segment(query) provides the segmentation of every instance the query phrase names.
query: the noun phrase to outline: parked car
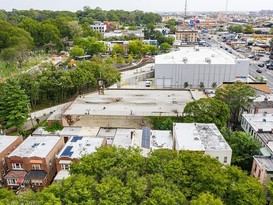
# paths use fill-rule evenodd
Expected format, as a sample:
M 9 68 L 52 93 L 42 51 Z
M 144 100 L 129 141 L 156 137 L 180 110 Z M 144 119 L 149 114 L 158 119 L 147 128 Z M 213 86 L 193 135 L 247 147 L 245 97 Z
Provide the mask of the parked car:
M 259 67 L 264 67 L 264 64 L 258 64 Z
M 256 72 L 258 73 L 262 73 L 262 70 L 261 69 L 257 69 Z
M 266 67 L 267 69 L 272 70 L 273 70 L 273 64 L 267 64 Z

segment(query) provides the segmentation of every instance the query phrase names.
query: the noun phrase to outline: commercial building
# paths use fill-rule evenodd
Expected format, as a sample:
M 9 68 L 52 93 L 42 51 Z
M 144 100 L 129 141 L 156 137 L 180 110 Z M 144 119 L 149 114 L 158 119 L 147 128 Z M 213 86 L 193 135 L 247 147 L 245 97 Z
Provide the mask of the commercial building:
M 173 130 L 174 146 L 176 150 L 180 150 L 201 151 L 205 154 L 212 156 L 211 157 L 215 158 L 224 164 L 231 164 L 232 150 L 218 129 L 215 124 L 191 123 L 174 123 Z
M 23 142 L 23 138 L 20 136 L 10 136 L 0 135 L 0 161 L 1 159 L 0 166 L 0 187 L 4 185 L 5 183 L 4 176 L 7 174 L 8 170 L 8 166 L 5 158 L 7 157 L 9 153 L 10 153 Z
M 12 152 L 8 155 L 6 159 L 9 170 L 10 170 L 4 178 L 7 180 L 7 185 L 9 188 L 16 189 L 26 187 L 30 187 L 36 189 L 41 189 L 51 183 L 56 173 L 55 155 L 61 150 L 64 145 L 64 141 L 62 137 L 52 136 L 40 136 L 36 137 L 30 136 Z
M 65 111 L 62 115 L 62 122 L 64 126 L 76 127 L 83 126 L 92 126 L 108 128 L 128 128 L 139 129 L 146 125 L 147 121 L 146 116 L 181 116 L 186 103 L 190 102 L 194 100 L 190 91 L 172 90 L 150 90 L 147 89 L 143 90 L 106 90 L 102 96 L 97 93 L 82 96 L 75 100 Z M 198 95 L 201 97 L 206 97 L 203 95 Z
M 74 136 L 69 139 L 69 140 L 63 148 L 59 153 L 56 158 L 56 162 L 57 170 L 58 173 L 54 179 L 54 181 L 58 182 L 68 177 L 69 176 L 70 164 L 73 163 L 77 163 L 79 159 L 85 155 L 87 155 L 96 152 L 96 148 L 98 148 L 107 144 L 105 138 L 101 138 L 85 137 Z
M 191 42 L 195 42 L 199 41 L 197 39 L 198 35 L 198 31 L 194 30 L 178 30 L 178 32 L 177 30 L 175 34 L 176 36 L 176 40 L 178 40 L 184 42 L 188 42 L 193 43 Z
M 199 88 L 201 83 L 207 88 L 213 87 L 212 84 L 220 85 L 224 82 L 228 82 L 233 81 L 236 79 L 247 79 L 249 72 L 249 67 L 250 59 L 238 59 L 234 56 L 222 49 L 217 48 L 199 47 L 184 47 L 177 51 L 166 54 L 160 55 L 155 57 L 155 86 L 158 88 L 184 88 L 186 82 L 189 86 L 195 88 Z

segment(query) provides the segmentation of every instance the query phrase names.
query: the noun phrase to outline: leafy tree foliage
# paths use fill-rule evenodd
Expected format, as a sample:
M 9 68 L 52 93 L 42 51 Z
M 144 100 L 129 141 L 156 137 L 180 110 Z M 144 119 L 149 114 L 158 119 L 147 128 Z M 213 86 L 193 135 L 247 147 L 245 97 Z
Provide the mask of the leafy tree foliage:
M 0 119 L 1 127 L 5 129 L 14 128 L 20 128 L 24 123 L 26 121 L 29 114 L 29 100 L 27 96 L 16 81 L 9 81 L 2 85 L 1 92 L 2 93 L 0 97 Z
M 188 120 L 192 122 L 207 123 L 215 123 L 218 128 L 220 129 L 226 126 L 227 123 L 230 117 L 229 110 L 228 106 L 223 102 L 219 100 L 211 98 L 205 98 L 203 99 L 199 99 L 199 100 L 187 103 L 185 107 L 183 112 L 187 115 Z
M 244 107 L 248 107 L 250 104 L 250 98 L 252 98 L 256 95 L 254 90 L 248 85 L 244 83 L 240 82 L 236 82 L 236 83 L 226 85 L 224 88 L 220 88 L 216 90 L 216 93 L 215 98 L 219 100 L 221 100 L 227 104 L 230 110 L 231 122 L 234 126 L 235 127 L 239 124 L 238 119 L 239 116 L 242 108 Z
M 229 32 L 242 33 L 243 31 L 243 26 L 239 25 L 235 25 L 233 26 L 229 26 L 228 29 Z
M 73 47 L 70 51 L 69 54 L 69 55 L 74 58 L 74 57 L 79 56 L 83 56 L 84 54 L 84 49 L 78 46 Z
M 170 52 L 171 48 L 171 47 L 172 46 L 167 43 L 162 43 L 160 46 L 160 50 L 162 53 L 166 53 Z
M 135 149 L 121 149 L 113 147 L 99 148 L 96 153 L 84 156 L 78 164 L 72 164 L 71 169 L 71 176 L 63 181 L 59 184 L 55 183 L 41 192 L 31 193 L 25 197 L 18 196 L 14 199 L 22 199 L 21 204 L 26 199 L 33 199 L 38 204 L 102 204 L 139 204 L 182 205 L 190 204 L 194 205 L 205 204 L 221 205 L 224 204 L 231 205 L 235 204 L 242 205 L 261 205 L 265 203 L 262 186 L 258 181 L 235 167 L 229 166 L 225 166 L 216 160 L 199 152 L 192 152 L 184 151 L 180 152 L 162 149 L 157 150 L 152 153 L 146 158 L 140 155 L 139 150 Z M 11 193 L 4 193 L 0 199 L 0 203 L 8 197 Z
M 235 165 L 246 171 L 250 172 L 252 166 L 253 156 L 258 154 L 260 146 L 259 142 L 247 133 L 239 131 L 237 132 L 232 132 L 232 131 L 228 129 L 224 129 L 223 128 L 222 133 L 224 137 L 232 149 L 232 159 L 231 161 L 232 165 Z
M 213 205 L 223 205 L 223 203 L 220 198 L 215 198 L 214 196 L 209 193 L 203 193 L 201 194 L 197 197 L 198 198 L 191 201 L 191 205 L 202 205 L 206 204 Z

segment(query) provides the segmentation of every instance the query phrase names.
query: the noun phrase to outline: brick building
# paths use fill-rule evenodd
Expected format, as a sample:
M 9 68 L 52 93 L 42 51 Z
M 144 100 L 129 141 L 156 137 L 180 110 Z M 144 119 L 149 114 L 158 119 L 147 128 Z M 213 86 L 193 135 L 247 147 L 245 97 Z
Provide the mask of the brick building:
M 12 189 L 17 189 L 23 187 L 30 187 L 36 189 L 41 189 L 46 186 L 50 185 L 57 172 L 56 168 L 55 159 L 55 155 L 62 149 L 64 145 L 64 141 L 62 137 L 52 136 L 41 136 L 35 137 L 30 135 L 25 141 L 12 152 L 7 156 L 6 160 L 9 170 L 10 170 L 5 177 L 7 182 L 7 186 Z

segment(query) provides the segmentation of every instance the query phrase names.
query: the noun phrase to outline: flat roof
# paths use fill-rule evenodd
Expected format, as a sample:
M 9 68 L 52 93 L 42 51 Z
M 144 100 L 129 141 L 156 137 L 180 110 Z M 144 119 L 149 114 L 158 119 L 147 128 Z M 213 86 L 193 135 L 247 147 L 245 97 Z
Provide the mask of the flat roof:
M 174 126 L 174 131 L 176 135 L 176 139 L 178 146 L 179 150 L 203 151 L 210 150 L 231 150 L 230 146 L 228 144 L 218 129 L 215 124 L 209 123 L 210 124 L 200 123 L 175 123 Z
M 91 136 L 95 137 L 97 134 L 100 128 L 98 127 L 64 127 L 62 131 L 60 132 L 60 136 Z
M 133 130 L 135 129 L 117 129 L 112 145 L 117 147 L 128 148 L 131 146 L 132 142 L 131 136 L 131 132 L 135 131 Z
M 32 134 L 32 136 L 39 136 L 43 135 L 48 136 L 54 135 L 52 136 L 59 136 L 60 132 L 61 132 L 60 130 L 56 131 L 55 131 L 51 133 L 45 130 L 45 127 L 38 127 Z
M 273 159 L 269 157 L 259 156 L 254 156 L 254 160 L 256 160 L 256 161 L 261 168 L 265 167 L 267 171 L 273 171 Z
M 181 115 L 186 103 L 193 101 L 192 97 L 189 91 L 173 90 L 105 90 L 105 95 L 98 95 L 98 93 L 94 93 L 77 98 L 74 102 L 64 113 L 64 115 L 104 115 L 129 116 L 176 116 L 179 114 Z
M 70 176 L 69 171 L 65 170 L 60 170 L 57 174 L 54 179 L 54 181 L 58 181 L 57 182 L 65 179 L 69 177 Z
M 173 138 L 171 132 L 172 131 L 164 130 L 165 131 L 159 130 L 148 130 L 147 136 L 142 132 L 144 132 L 143 128 L 142 130 L 135 130 L 133 139 L 132 144 L 132 146 L 136 147 L 140 147 L 142 150 L 142 155 L 147 156 L 151 150 L 162 149 L 168 149 L 172 150 L 173 148 Z M 145 142 L 146 140 L 146 144 Z
M 204 60 L 208 57 L 211 61 L 211 64 L 234 64 L 236 63 L 236 59 L 233 55 L 222 49 L 220 49 L 215 47 L 184 47 L 177 51 L 173 52 L 156 56 L 155 59 L 155 64 L 184 64 L 184 63 L 183 59 L 186 58 L 187 60 L 186 64 L 209 64 Z M 197 49 L 194 48 L 198 48 L 198 52 Z
M 1 153 L 8 147 L 13 143 L 20 137 L 18 136 L 12 136 L 0 135 L 0 153 Z
M 72 159 L 78 159 L 82 157 L 87 154 L 90 154 L 96 152 L 96 148 L 98 148 L 102 146 L 104 138 L 85 137 L 75 136 L 73 138 L 72 136 L 63 148 L 59 153 L 57 157 L 58 158 L 64 157 L 68 157 Z
M 60 139 L 60 137 L 54 136 L 29 136 L 24 140 L 22 144 L 17 147 L 14 151 L 9 154 L 9 157 L 15 156 L 24 157 L 38 157 L 45 158 L 50 152 Z
M 264 133 L 265 132 L 271 132 L 273 128 L 273 115 L 271 114 L 267 114 L 260 113 L 256 114 L 242 114 L 243 117 L 256 132 L 258 132 L 259 129 L 262 129 Z

